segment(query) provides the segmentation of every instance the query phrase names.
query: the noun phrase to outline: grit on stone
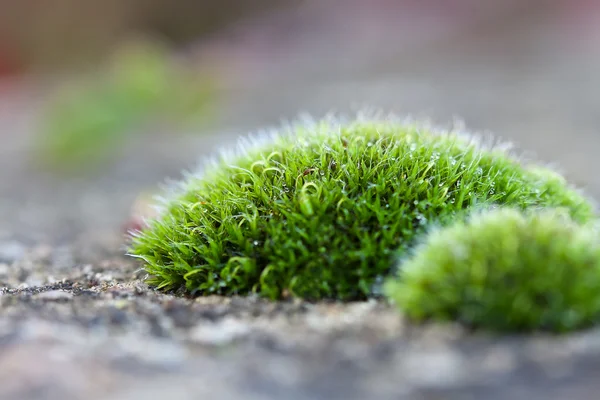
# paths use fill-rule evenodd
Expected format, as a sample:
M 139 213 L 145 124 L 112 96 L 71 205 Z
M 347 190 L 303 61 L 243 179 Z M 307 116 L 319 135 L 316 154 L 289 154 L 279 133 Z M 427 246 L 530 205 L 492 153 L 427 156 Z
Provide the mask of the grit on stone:
M 275 303 L 253 297 L 207 297 L 187 300 L 184 296 L 157 293 L 146 286 L 136 264 L 118 254 L 102 253 L 89 263 L 61 273 L 50 261 L 54 255 L 51 248 L 32 248 L 13 263 L 2 276 L 0 331 L 0 398 L 21 399 L 143 399 L 177 395 L 185 400 L 204 395 L 225 399 L 284 398 L 299 399 L 476 398 L 505 399 L 512 398 L 557 399 L 575 395 L 579 398 L 588 398 L 600 387 L 595 376 L 600 365 L 600 331 L 591 331 L 561 338 L 543 337 L 496 338 L 467 332 L 456 326 L 413 327 L 405 324 L 392 308 L 375 301 L 341 304 L 331 303 L 311 304 L 299 301 Z
M 474 69 L 460 69 L 470 55 L 452 48 L 414 57 L 411 64 L 372 65 L 368 77 L 338 76 L 329 83 L 303 80 L 299 71 L 287 71 L 295 80 L 271 82 L 268 88 L 250 87 L 232 92 L 222 121 L 216 121 L 215 135 L 172 135 L 153 132 L 134 144 L 102 173 L 83 179 L 66 179 L 32 169 L 29 163 L 38 107 L 44 98 L 37 88 L 6 88 L 0 97 L 0 381 L 0 399 L 125 399 L 129 400 L 161 398 L 284 399 L 593 399 L 600 389 L 600 331 L 592 330 L 562 337 L 530 336 L 499 337 L 465 331 L 457 326 L 411 326 L 383 302 L 337 303 L 271 302 L 252 297 L 210 297 L 191 299 L 180 293 L 164 294 L 147 287 L 139 264 L 124 255 L 125 238 L 121 232 L 139 193 L 151 190 L 166 177 L 178 178 L 180 170 L 192 166 L 197 158 L 258 125 L 275 121 L 282 115 L 293 118 L 299 110 L 319 112 L 363 101 L 401 113 L 434 110 L 432 117 L 446 119 L 458 113 L 477 129 L 488 128 L 535 151 L 545 160 L 557 161 L 575 182 L 587 185 L 589 193 L 600 194 L 597 151 L 599 145 L 597 104 L 598 70 L 600 59 L 554 59 L 552 53 L 502 60 L 471 53 Z M 563 74 L 575 78 L 561 81 Z M 390 73 L 396 67 L 403 73 Z

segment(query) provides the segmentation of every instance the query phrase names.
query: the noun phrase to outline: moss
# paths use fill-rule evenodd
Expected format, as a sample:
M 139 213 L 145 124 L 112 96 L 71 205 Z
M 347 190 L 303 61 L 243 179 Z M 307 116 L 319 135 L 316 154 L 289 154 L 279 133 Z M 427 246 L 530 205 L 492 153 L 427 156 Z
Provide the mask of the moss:
M 445 228 L 435 230 L 425 237 L 424 242 L 411 250 L 412 256 L 402 263 L 399 277 L 389 280 L 384 286 L 384 291 L 408 317 L 414 320 L 458 321 L 471 327 L 500 331 L 530 331 L 537 330 L 563 332 L 589 326 L 598 321 L 600 314 L 600 246 L 596 229 L 576 223 L 566 214 L 551 210 L 525 212 L 513 209 L 500 209 L 491 211 L 474 213 L 465 221 L 459 221 Z
M 201 171 L 187 176 L 164 200 L 160 217 L 149 222 L 148 228 L 134 235 L 131 254 L 143 259 L 153 284 L 161 288 L 177 288 L 183 286 L 192 293 L 243 294 L 253 292 L 274 299 L 289 295 L 312 299 L 326 298 L 361 299 L 371 295 L 375 284 L 388 274 L 398 251 L 403 252 L 430 223 L 450 220 L 457 213 L 470 207 L 492 203 L 509 204 L 522 208 L 542 206 L 564 207 L 577 219 L 583 221 L 592 216 L 592 208 L 585 198 L 564 184 L 529 170 L 504 150 L 480 145 L 468 137 L 454 133 L 442 133 L 419 126 L 390 119 L 380 121 L 363 119 L 343 123 L 329 120 L 291 127 L 286 131 L 243 142 L 238 149 L 205 166 Z
M 195 122 L 201 122 L 208 118 L 208 109 L 216 99 L 218 90 L 209 83 L 215 77 L 196 73 L 177 66 L 170 60 L 168 49 L 153 42 L 133 42 L 124 44 L 107 63 L 96 72 L 82 79 L 70 79 L 51 96 L 43 112 L 43 134 L 36 144 L 36 160 L 41 167 L 63 172 L 80 172 L 104 165 L 120 152 L 120 147 L 146 122 L 158 116 L 177 126 L 194 116 Z

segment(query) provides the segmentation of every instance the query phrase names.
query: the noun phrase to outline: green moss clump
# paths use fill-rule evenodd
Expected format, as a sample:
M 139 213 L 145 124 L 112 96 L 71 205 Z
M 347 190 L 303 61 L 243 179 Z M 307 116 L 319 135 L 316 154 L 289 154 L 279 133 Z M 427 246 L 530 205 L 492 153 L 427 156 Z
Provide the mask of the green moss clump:
M 453 133 L 441 133 L 418 126 L 389 119 L 380 121 L 359 120 L 343 123 L 328 120 L 308 125 L 291 127 L 289 131 L 242 145 L 238 151 L 208 165 L 199 173 L 189 175 L 164 202 L 160 217 L 150 222 L 148 228 L 134 235 L 131 254 L 144 260 L 153 284 L 161 288 L 184 288 L 193 293 L 243 294 L 253 292 L 273 299 L 290 295 L 309 299 L 334 298 L 345 300 L 364 298 L 372 294 L 373 287 L 391 270 L 398 251 L 402 252 L 432 222 L 446 221 L 466 208 L 493 203 L 508 204 L 521 208 L 536 207 L 564 207 L 579 221 L 587 220 L 592 214 L 592 207 L 585 198 L 555 179 L 532 171 L 501 149 L 484 147 L 464 136 Z
M 415 254 L 402 263 L 399 277 L 389 280 L 384 286 L 384 291 L 406 315 L 414 320 L 458 321 L 470 327 L 499 331 L 544 331 L 563 332 L 586 327 L 598 322 L 600 317 L 600 244 L 596 229 L 590 226 L 582 226 L 570 219 L 568 215 L 551 210 L 528 212 L 501 208 L 493 211 L 472 214 L 468 219 L 434 231 L 425 237 L 424 242 L 411 250 Z
M 51 169 L 58 172 L 82 172 L 108 163 L 130 137 L 147 121 L 157 115 L 174 123 L 182 123 L 194 116 L 197 123 L 209 116 L 208 109 L 217 98 L 217 88 L 211 83 L 215 77 L 200 75 L 176 66 L 170 59 L 168 49 L 155 42 L 131 42 L 123 45 L 98 72 L 84 78 L 75 80 L 71 79 L 55 93 L 51 97 L 43 113 L 43 134 L 36 143 L 36 161 L 40 167 Z

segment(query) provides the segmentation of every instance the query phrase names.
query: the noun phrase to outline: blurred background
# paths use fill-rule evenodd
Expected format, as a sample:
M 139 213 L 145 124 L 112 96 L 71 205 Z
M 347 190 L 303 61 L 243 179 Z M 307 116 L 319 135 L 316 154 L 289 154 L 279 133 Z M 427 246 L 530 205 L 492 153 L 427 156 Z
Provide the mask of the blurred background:
M 118 238 L 145 208 L 146 200 L 166 178 L 179 178 L 182 169 L 192 168 L 200 157 L 246 133 L 273 126 L 307 112 L 319 117 L 330 112 L 352 113 L 364 106 L 429 120 L 446 127 L 460 120 L 471 131 L 492 133 L 545 162 L 556 164 L 570 179 L 596 198 L 599 194 L 600 101 L 600 2 L 589 0 L 283 0 L 106 0 L 102 2 L 87 0 L 0 0 L 0 243 L 61 243 L 83 238 L 88 241 Z

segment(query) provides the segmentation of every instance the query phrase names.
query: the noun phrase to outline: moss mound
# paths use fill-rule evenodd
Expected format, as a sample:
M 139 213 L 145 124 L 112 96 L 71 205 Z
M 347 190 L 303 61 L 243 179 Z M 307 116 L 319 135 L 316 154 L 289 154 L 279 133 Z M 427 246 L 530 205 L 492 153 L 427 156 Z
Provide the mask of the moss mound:
M 548 210 L 526 213 L 512 209 L 499 209 L 485 213 L 475 213 L 466 221 L 461 221 L 427 235 L 425 241 L 411 250 L 415 255 L 402 263 L 400 276 L 385 283 L 384 291 L 408 317 L 418 321 L 429 319 L 443 321 L 458 321 L 472 327 L 501 331 L 527 331 L 538 330 L 562 332 L 589 326 L 600 319 L 600 244 L 597 231 L 590 227 L 583 227 L 570 219 L 566 214 Z
M 503 150 L 484 147 L 459 134 L 437 132 L 414 125 L 391 120 L 377 121 L 359 121 L 344 123 L 328 121 L 292 127 L 287 131 L 241 145 L 238 150 L 209 164 L 200 172 L 190 175 L 163 201 L 161 217 L 149 222 L 148 228 L 134 235 L 131 254 L 144 260 L 152 283 L 161 288 L 184 288 L 193 293 L 243 294 L 253 292 L 274 299 L 290 295 L 309 299 L 334 298 L 345 300 L 366 298 L 373 288 L 392 268 L 397 252 L 403 252 L 430 222 L 446 221 L 459 212 L 473 206 L 494 203 L 512 205 L 519 208 L 538 207 L 565 207 L 576 220 L 585 221 L 593 214 L 591 204 L 552 173 L 529 169 Z

